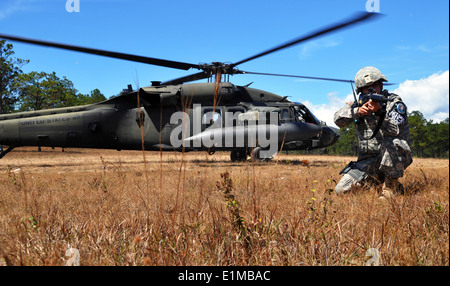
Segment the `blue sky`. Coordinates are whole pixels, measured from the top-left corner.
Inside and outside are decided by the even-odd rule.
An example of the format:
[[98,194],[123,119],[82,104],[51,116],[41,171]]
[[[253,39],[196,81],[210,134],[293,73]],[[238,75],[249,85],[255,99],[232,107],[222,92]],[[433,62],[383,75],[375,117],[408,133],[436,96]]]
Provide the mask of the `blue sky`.
[[[79,0],[80,12],[66,12],[66,0],[1,0],[0,5],[0,33],[172,60],[191,63],[236,62],[330,24],[338,22],[366,9],[367,0],[318,0],[314,1],[294,0],[230,0],[226,1],[172,0],[157,1],[149,0]],[[240,70],[348,79],[353,79],[356,72],[364,66],[374,66],[380,69],[394,85],[388,88],[400,94],[411,111],[419,110],[429,119],[439,121],[448,117],[449,103],[449,2],[445,0],[424,1],[412,0],[377,0],[383,17],[253,60],[239,66]],[[17,43],[13,43],[17,57],[31,60],[24,68],[24,72],[36,71],[55,72],[59,76],[72,80],[79,91],[85,94],[98,87],[107,97],[117,94],[130,83],[135,87],[149,86],[152,80],[164,81],[198,72],[197,70],[185,71],[72,52]],[[332,125],[332,114],[351,98],[350,84],[275,77],[247,75],[234,75],[230,80],[238,86],[253,82],[252,87],[276,93],[304,103],[321,119]]]

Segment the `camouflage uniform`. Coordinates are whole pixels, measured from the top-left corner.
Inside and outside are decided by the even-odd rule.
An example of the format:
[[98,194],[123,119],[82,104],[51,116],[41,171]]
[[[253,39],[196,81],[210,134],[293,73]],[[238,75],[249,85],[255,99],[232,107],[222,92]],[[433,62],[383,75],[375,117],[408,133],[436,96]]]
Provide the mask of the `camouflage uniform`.
[[334,118],[335,124],[341,128],[349,125],[355,122],[358,135],[358,161],[351,164],[344,171],[344,175],[336,187],[336,192],[338,193],[350,190],[351,186],[369,178],[375,179],[381,183],[387,178],[396,179],[403,176],[405,170],[412,162],[412,154],[409,146],[410,142],[410,137],[408,120],[406,107],[401,98],[395,94],[390,94],[385,90],[381,93],[392,100],[386,104],[386,114],[381,125],[378,132],[374,138],[369,139],[377,128],[376,127],[381,116],[377,113],[362,117],[358,113],[358,103],[349,104],[344,107],[335,113]]

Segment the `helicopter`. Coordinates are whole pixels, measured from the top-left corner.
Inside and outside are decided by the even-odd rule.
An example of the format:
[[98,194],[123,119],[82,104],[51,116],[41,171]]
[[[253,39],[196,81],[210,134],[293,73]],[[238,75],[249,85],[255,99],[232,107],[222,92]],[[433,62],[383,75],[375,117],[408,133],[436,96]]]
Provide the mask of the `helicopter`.
[[[269,160],[281,150],[309,150],[327,147],[337,142],[339,138],[339,130],[321,121],[302,103],[290,101],[284,96],[247,86],[238,86],[229,82],[229,75],[246,74],[292,77],[342,82],[353,84],[352,80],[254,72],[238,70],[237,66],[269,54],[335,31],[343,29],[376,17],[377,13],[360,13],[348,19],[321,29],[237,62],[230,64],[215,62],[208,64],[194,64],[108,51],[0,34],[0,38],[23,43],[62,49],[176,69],[187,70],[196,69],[200,72],[164,82],[154,80],[151,86],[135,89],[130,84],[117,96],[102,102],[88,105],[5,114],[0,114],[0,145],[9,147],[0,151],[0,159],[17,147],[28,146],[74,148],[94,148],[124,150],[187,151],[207,151],[210,155],[217,151],[230,151],[230,158],[232,162],[247,160],[249,156],[258,161]],[[190,82],[207,79],[207,82],[197,83]]]

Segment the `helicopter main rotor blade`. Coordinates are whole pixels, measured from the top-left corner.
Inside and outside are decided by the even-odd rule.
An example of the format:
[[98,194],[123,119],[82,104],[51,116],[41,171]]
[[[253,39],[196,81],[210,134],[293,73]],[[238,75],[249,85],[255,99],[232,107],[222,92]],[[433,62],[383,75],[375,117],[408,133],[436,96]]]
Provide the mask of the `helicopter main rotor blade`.
[[[282,74],[264,73],[256,72],[242,71],[237,72],[240,74],[248,74],[259,75],[272,76],[287,77],[296,78],[309,79],[316,80],[331,81],[349,83],[355,83],[355,81],[353,80],[340,79],[332,78],[317,77],[307,76],[294,75]],[[383,83],[384,86],[397,85],[394,83]]]
[[173,85],[182,84],[186,82],[189,82],[204,79],[209,77],[211,76],[202,71],[198,73],[186,76],[161,83],[161,85]]
[[143,63],[160,66],[184,70],[188,70],[192,68],[200,69],[200,66],[197,64],[193,64],[181,62],[167,60],[154,58],[135,55],[123,53],[89,48],[65,44],[32,39],[25,38],[2,34],[0,34],[0,38],[8,39],[8,40],[31,44],[42,46],[52,47],[67,50],[77,51],[80,52],[108,57]]
[[277,51],[300,43],[320,36],[340,29],[345,28],[363,21],[376,17],[380,15],[379,13],[373,13],[366,12],[362,13],[359,13],[354,17],[349,20],[339,23],[333,25],[319,30],[308,35],[293,40],[289,42],[260,53],[248,58],[232,64],[232,66],[237,66],[241,64],[252,60],[266,55]]
[[354,83],[354,81],[352,80],[348,80],[331,78],[315,77],[307,76],[293,75],[281,74],[265,73],[253,72],[243,71],[238,72],[244,74],[262,75],[271,76],[288,77],[297,78],[308,79],[319,80],[330,81],[343,82],[350,83]]

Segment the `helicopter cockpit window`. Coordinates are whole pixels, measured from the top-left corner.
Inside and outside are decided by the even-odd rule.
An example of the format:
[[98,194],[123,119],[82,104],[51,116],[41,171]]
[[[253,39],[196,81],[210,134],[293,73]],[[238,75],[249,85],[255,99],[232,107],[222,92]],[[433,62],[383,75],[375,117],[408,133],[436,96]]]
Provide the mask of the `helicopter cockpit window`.
[[208,128],[218,128],[222,127],[222,114],[221,109],[217,108],[216,109],[210,108],[205,108],[203,113],[202,120],[202,124],[203,130],[207,129]]
[[303,122],[317,124],[319,123],[318,119],[304,106],[294,106],[294,115],[297,122]]
[[302,115],[302,113],[297,106],[295,107],[294,108],[294,116],[296,121],[299,122],[305,122],[304,116],[304,112]]

